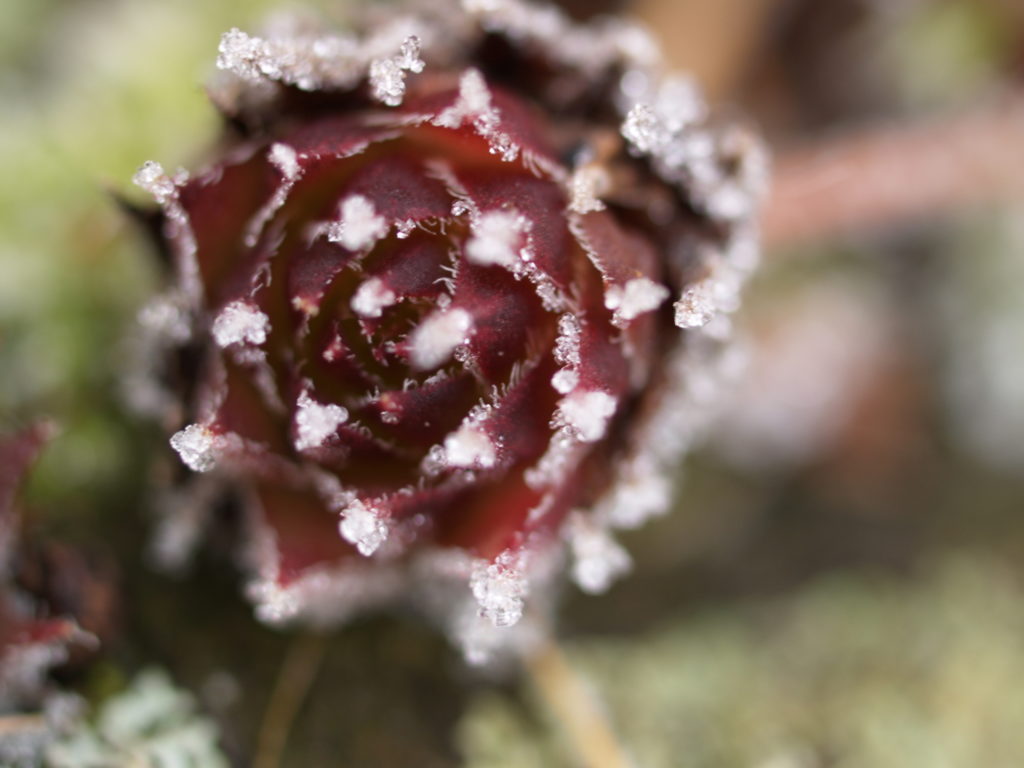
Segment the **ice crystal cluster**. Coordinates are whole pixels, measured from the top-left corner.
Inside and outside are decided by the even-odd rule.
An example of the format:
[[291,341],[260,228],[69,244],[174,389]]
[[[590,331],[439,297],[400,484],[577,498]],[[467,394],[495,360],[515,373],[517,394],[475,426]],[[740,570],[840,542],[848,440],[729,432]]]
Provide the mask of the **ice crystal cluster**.
[[[221,40],[213,99],[232,127],[223,150],[198,172],[170,174],[149,161],[135,179],[160,205],[161,251],[171,255],[176,279],[144,315],[150,375],[137,398],[173,427],[172,446],[193,473],[177,492],[187,509],[189,492],[209,499],[212,482],[244,509],[252,597],[265,621],[337,622],[362,607],[408,595],[448,624],[474,660],[529,633],[529,600],[542,605],[565,557],[581,588],[600,592],[630,565],[612,533],[664,512],[670,500],[667,476],[701,427],[728,361],[729,316],[758,254],[753,213],[767,173],[763,150],[749,131],[714,119],[688,78],[663,72],[657,48],[643,30],[615,17],[577,24],[552,7],[513,0],[446,0],[376,8],[346,34],[283,26],[261,37],[233,29]],[[173,526],[195,526],[195,514],[171,514],[168,536],[188,539]]]

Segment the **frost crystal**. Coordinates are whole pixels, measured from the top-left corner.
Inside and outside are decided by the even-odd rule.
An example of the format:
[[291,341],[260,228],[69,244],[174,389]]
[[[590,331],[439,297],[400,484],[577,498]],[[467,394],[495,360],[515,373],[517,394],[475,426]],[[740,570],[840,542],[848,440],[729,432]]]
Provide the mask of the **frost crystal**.
[[658,89],[655,99],[655,111],[668,131],[676,133],[704,119],[706,115],[706,106],[693,79],[685,76],[674,75],[665,78]]
[[559,412],[562,419],[568,426],[574,428],[580,440],[584,442],[595,442],[604,436],[608,422],[615,412],[617,405],[615,398],[603,391],[593,390],[591,391],[576,391],[561,400],[559,404]]
[[348,412],[344,407],[334,404],[324,405],[311,398],[306,390],[299,395],[295,417],[296,431],[295,448],[300,451],[322,446],[337,430],[339,426],[348,419]]
[[667,142],[668,138],[665,127],[651,106],[641,103],[633,107],[628,114],[622,128],[622,134],[624,138],[641,152],[646,153],[657,151]]
[[656,309],[668,298],[669,292],[667,288],[647,278],[636,278],[627,282],[624,288],[616,285],[609,287],[605,295],[605,307],[614,311],[614,320],[617,325],[630,321],[641,315]]
[[284,178],[289,181],[294,181],[300,174],[301,170],[295,149],[283,143],[274,143],[271,147],[269,153],[269,160],[281,173]]
[[369,78],[374,98],[389,106],[397,106],[401,104],[405,91],[405,74],[401,67],[394,58],[374,60],[370,67]]
[[342,516],[339,526],[341,536],[356,547],[363,556],[370,556],[382,545],[389,535],[389,525],[374,508],[359,500],[355,500],[342,511]]
[[466,245],[465,254],[470,261],[483,265],[500,265],[509,268],[515,267],[520,261],[518,253],[518,245],[523,234],[527,229],[527,222],[523,216],[510,211],[488,211],[481,214],[472,227],[472,235]]
[[503,555],[493,563],[480,562],[475,566],[470,579],[470,588],[479,606],[481,615],[487,618],[497,627],[508,627],[517,623],[523,615],[523,600],[527,591],[527,581],[508,555]]
[[638,528],[650,518],[663,514],[667,511],[671,501],[671,484],[664,474],[652,466],[639,466],[619,477],[614,488],[598,506],[595,515],[610,525],[617,528],[632,529]]
[[423,370],[435,368],[445,362],[456,348],[465,341],[472,327],[472,317],[467,311],[458,308],[435,312],[414,330],[411,336],[411,361],[416,368]]
[[578,169],[572,175],[570,179],[570,202],[569,209],[574,212],[582,214],[603,210],[606,206],[600,197],[608,188],[610,184],[607,172],[604,168],[594,165],[589,165]]
[[500,112],[492,104],[492,95],[481,72],[476,69],[469,69],[460,78],[459,95],[455,103],[441,112],[433,121],[436,126],[456,129],[469,120],[478,134],[489,141],[491,153],[499,155],[504,162],[511,162],[517,158],[520,148],[509,135],[498,130],[500,122]]
[[222,37],[218,47],[218,58],[216,64],[219,69],[230,71],[246,79],[258,79],[269,71],[265,61],[270,54],[269,47],[265,41],[251,36],[236,28],[233,28],[226,33]]
[[558,334],[555,345],[554,356],[560,364],[574,366],[580,364],[580,338],[582,331],[579,320],[574,314],[564,314],[559,318],[558,327]]
[[154,334],[157,338],[179,343],[187,341],[192,333],[190,317],[183,307],[183,301],[180,296],[172,295],[165,295],[156,298],[140,310],[138,317],[138,323],[147,331]]
[[577,371],[570,368],[559,370],[554,374],[551,381],[553,388],[561,394],[567,394],[573,390],[577,386],[579,379],[579,375]]
[[351,308],[359,315],[369,318],[376,318],[381,316],[384,308],[391,306],[397,301],[397,295],[377,277],[372,277],[361,284],[351,299]]
[[245,343],[257,346],[265,343],[270,326],[269,317],[251,303],[239,300],[226,305],[213,322],[212,334],[218,346],[225,348],[234,344]]
[[690,329],[700,328],[708,324],[714,317],[718,309],[715,297],[715,287],[713,281],[705,280],[686,288],[680,298],[675,304],[675,323],[679,328]]
[[208,427],[198,424],[192,424],[171,436],[170,443],[171,447],[178,453],[183,463],[195,472],[206,472],[214,468],[216,463],[217,441],[215,434]]
[[630,570],[632,562],[627,552],[603,529],[581,514],[576,513],[571,521],[568,531],[570,545],[574,561],[572,569],[573,580],[585,592],[592,594],[604,593],[616,579]]
[[388,232],[388,225],[385,219],[377,214],[374,204],[366,197],[357,194],[344,198],[339,207],[339,221],[329,224],[327,230],[328,238],[331,242],[335,242],[352,251],[360,251],[371,246]]
[[164,205],[177,195],[177,187],[175,183],[166,173],[160,163],[152,161],[146,161],[133,177],[133,183],[152,195],[158,204]]
[[495,446],[490,437],[478,426],[471,424],[464,424],[455,432],[451,434],[445,439],[444,448],[447,462],[450,466],[461,467],[475,467],[488,468],[493,467],[496,461]]
[[420,44],[417,37],[411,35],[403,42],[399,55],[392,58],[376,59],[370,63],[369,80],[374,98],[389,106],[397,106],[401,104],[406,90],[405,78],[408,71],[417,73],[423,71],[424,63],[420,57]]
[[399,65],[405,70],[415,73],[419,73],[423,71],[425,64],[421,57],[421,48],[419,38],[413,35],[406,38],[401,45],[399,57]]
[[[434,124],[440,127],[453,128],[458,128],[467,120],[483,121],[486,123],[497,122],[491,102],[491,93],[481,72],[476,69],[469,69],[460,78],[459,95],[455,104],[441,112],[434,120]],[[493,129],[494,125],[490,123],[489,127]]]

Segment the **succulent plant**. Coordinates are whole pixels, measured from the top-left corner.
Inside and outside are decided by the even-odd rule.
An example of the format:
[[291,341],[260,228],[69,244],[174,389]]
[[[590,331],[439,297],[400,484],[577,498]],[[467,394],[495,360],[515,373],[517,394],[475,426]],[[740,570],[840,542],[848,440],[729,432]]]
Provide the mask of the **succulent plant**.
[[229,127],[206,168],[192,175],[147,162],[134,179],[160,203],[153,227],[172,272],[167,291],[143,311],[140,345],[152,375],[134,379],[136,400],[163,418],[182,462],[195,473],[182,478],[165,532],[180,539],[212,496],[229,493],[244,512],[251,595],[265,621],[335,622],[362,608],[407,595],[449,624],[475,661],[516,633],[492,631],[518,623],[528,592],[543,602],[568,550],[575,579],[585,591],[601,592],[630,562],[609,531],[638,525],[670,504],[670,472],[697,432],[728,357],[729,319],[743,281],[757,260],[754,210],[767,173],[764,153],[751,131],[713,117],[688,78],[663,72],[657,48],[643,30],[612,16],[577,24],[555,8],[511,0],[464,0],[368,10],[352,35],[281,23],[259,38],[234,29],[223,36],[211,95]]

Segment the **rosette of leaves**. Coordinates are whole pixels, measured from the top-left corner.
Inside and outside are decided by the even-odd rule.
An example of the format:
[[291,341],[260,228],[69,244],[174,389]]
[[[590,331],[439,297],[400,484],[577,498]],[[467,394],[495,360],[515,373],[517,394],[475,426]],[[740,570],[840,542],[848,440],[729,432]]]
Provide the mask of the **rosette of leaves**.
[[136,379],[135,400],[157,413],[174,433],[170,443],[193,474],[183,473],[181,512],[170,511],[166,534],[179,540],[196,527],[197,500],[228,494],[243,511],[253,598],[264,620],[339,621],[359,608],[410,594],[453,626],[475,660],[494,643],[493,629],[518,623],[527,594],[558,571],[567,549],[580,587],[598,593],[630,564],[609,530],[637,525],[669,504],[669,474],[703,420],[726,358],[729,318],[757,254],[754,209],[766,173],[763,152],[751,132],[713,117],[688,78],[663,72],[657,48],[643,30],[611,16],[577,24],[553,7],[508,0],[466,0],[369,10],[351,34],[280,24],[261,38],[234,29],[223,36],[211,95],[230,127],[206,167],[191,175],[146,162],[135,179],[160,205],[150,222],[170,273],[168,291],[142,312],[142,350],[153,375]]

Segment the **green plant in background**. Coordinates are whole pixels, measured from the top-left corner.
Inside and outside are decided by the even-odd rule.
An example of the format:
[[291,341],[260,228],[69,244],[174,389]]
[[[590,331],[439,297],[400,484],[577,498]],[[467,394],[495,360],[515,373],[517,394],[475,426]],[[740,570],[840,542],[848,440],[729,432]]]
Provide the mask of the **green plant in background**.
[[[788,596],[704,610],[693,617],[632,638],[582,639],[568,644],[568,654],[602,697],[627,749],[644,768],[902,768],[909,765],[933,768],[1020,765],[1024,759],[1024,741],[1018,728],[1024,713],[1024,693],[1011,682],[1024,676],[1022,590],[1021,576],[988,557],[959,556],[930,565],[908,584],[871,574],[830,577]],[[552,724],[536,720],[537,709],[489,691],[479,696],[458,727],[467,768],[513,768],[532,764],[558,768],[575,765]]]
[[84,723],[48,748],[45,763],[52,768],[228,768],[228,761],[219,748],[217,727],[212,721],[198,714],[195,700],[189,693],[176,688],[165,672],[151,669],[140,672],[126,689],[108,700],[100,707],[92,723]]
[[127,219],[114,203],[113,193],[126,189],[140,157],[158,156],[183,163],[215,137],[218,125],[201,85],[208,77],[218,37],[229,25],[262,17],[273,4],[267,1],[208,4],[197,2],[25,2],[8,0],[4,5],[3,37],[19,44],[1,45],[5,73],[0,79],[0,168],[0,267],[5,275],[0,290],[0,413],[5,422],[30,412],[44,413],[60,421],[65,433],[45,455],[34,486],[48,498],[79,509],[83,498],[119,483],[132,461],[133,449],[126,435],[117,388],[127,323],[152,286],[153,269],[140,254],[136,236],[126,237]]

